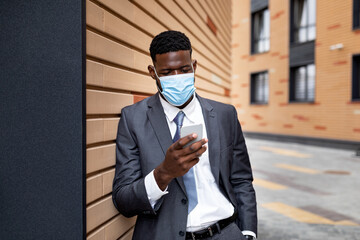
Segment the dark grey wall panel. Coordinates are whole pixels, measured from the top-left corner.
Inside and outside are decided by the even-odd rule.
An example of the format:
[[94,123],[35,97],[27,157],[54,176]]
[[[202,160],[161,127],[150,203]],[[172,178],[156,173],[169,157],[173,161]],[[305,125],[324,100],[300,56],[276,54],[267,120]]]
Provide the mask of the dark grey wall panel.
[[65,0],[61,1],[50,1],[46,0],[26,1],[13,0],[0,2],[0,128],[1,135],[0,142],[1,155],[0,166],[0,239],[83,239],[85,227],[84,209],[84,177],[85,149],[84,145],[85,121],[84,115],[85,51],[84,37],[85,5],[84,1]]
[[251,12],[255,12],[263,9],[268,7],[268,0],[251,0]]
[[298,44],[292,44],[290,47],[290,67],[292,67],[306,64],[313,63],[315,59],[314,60],[315,44],[313,40],[309,42]]

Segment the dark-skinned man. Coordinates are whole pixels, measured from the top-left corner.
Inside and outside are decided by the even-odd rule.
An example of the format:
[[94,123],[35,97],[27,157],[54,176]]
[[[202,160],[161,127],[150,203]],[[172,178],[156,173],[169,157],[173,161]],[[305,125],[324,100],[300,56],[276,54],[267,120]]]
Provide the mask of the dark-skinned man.
[[[156,36],[150,46],[150,52],[153,62],[148,68],[149,74],[153,78],[158,89],[158,93],[135,104],[124,108],[121,115],[116,143],[116,169],[113,186],[113,201],[119,212],[128,217],[137,216],[133,239],[145,240],[150,239],[216,239],[231,240],[256,238],[257,226],[257,216],[255,192],[252,185],[252,172],[245,142],[235,108],[229,105],[202,98],[196,94],[194,85],[197,62],[191,58],[192,49],[190,41],[183,33],[176,31],[166,31]],[[198,137],[196,132],[180,138],[181,129],[198,124],[202,126],[202,139],[188,146],[186,145]]]

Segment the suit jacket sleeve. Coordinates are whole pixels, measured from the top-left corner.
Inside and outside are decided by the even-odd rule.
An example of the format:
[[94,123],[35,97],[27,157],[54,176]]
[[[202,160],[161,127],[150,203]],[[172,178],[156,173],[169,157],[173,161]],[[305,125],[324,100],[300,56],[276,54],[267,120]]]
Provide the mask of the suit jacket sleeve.
[[257,234],[257,215],[256,198],[254,189],[252,183],[253,179],[251,167],[247,150],[240,124],[237,117],[236,109],[233,107],[233,120],[235,128],[233,142],[233,156],[230,180],[234,190],[237,202],[238,216],[238,224],[241,230],[250,230]]
[[144,214],[155,214],[154,210],[151,206],[147,196],[144,180],[145,176],[142,175],[141,167],[140,163],[138,146],[136,140],[132,134],[127,117],[127,109],[123,108],[121,117],[118,128],[116,143],[116,166],[115,175],[113,183],[113,201],[115,206],[119,211],[122,214],[127,217],[131,217],[135,215]]

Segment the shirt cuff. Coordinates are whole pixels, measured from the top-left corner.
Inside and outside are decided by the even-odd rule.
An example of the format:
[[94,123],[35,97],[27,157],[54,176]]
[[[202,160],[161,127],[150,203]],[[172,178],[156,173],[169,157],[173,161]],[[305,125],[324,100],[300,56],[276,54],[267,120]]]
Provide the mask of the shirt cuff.
[[157,201],[163,196],[169,193],[167,192],[168,187],[163,191],[160,189],[156,182],[154,175],[154,170],[153,170],[145,177],[144,181],[145,187],[149,201],[153,209]]
[[243,236],[244,235],[248,235],[253,236],[256,240],[256,234],[254,232],[247,230],[246,230],[242,231]]

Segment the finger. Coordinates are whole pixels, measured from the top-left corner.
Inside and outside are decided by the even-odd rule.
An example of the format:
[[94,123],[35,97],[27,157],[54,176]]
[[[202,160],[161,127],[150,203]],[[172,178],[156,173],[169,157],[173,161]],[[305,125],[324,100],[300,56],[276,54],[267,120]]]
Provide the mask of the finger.
[[198,151],[198,150],[208,142],[208,139],[204,139],[206,138],[203,139],[192,144],[186,148],[186,154],[190,154],[190,153]]
[[195,158],[191,160],[192,161],[187,162],[184,168],[184,174],[185,174],[194,166],[198,163],[200,159],[199,158]]
[[195,152],[195,154],[197,157],[201,157],[203,153],[207,150],[207,146],[205,145],[203,145],[202,148]]
[[207,147],[205,145],[203,146],[197,151],[187,155],[186,157],[185,155],[182,161],[186,163],[187,164],[191,162],[195,159],[200,158],[202,154],[206,151]]
[[199,162],[201,160],[198,158],[193,159],[192,161],[190,161],[188,166],[189,168],[188,167],[189,170]]
[[190,134],[182,138],[181,138],[172,145],[174,145],[174,149],[177,150],[181,149],[187,144],[193,140],[197,138],[197,134],[195,133],[191,134]]

